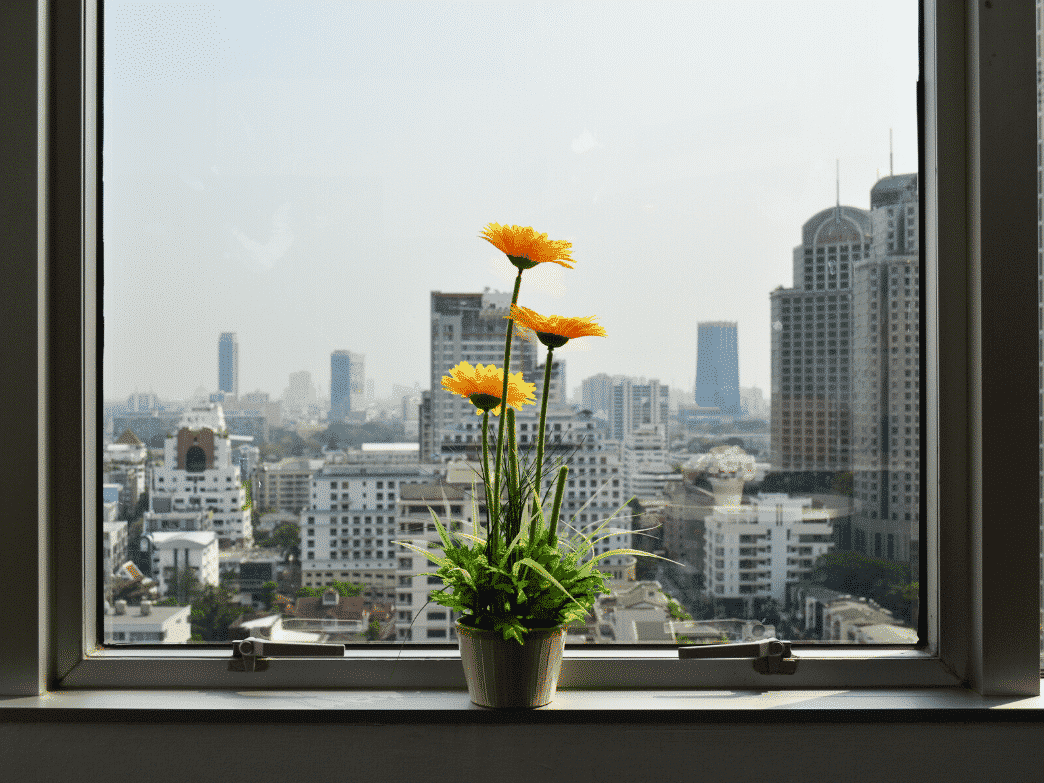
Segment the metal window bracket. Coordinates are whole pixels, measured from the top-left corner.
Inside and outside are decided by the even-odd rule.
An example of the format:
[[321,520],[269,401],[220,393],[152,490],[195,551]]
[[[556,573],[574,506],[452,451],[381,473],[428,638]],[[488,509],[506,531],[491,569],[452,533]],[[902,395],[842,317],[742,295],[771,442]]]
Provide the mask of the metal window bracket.
[[771,638],[756,642],[686,646],[678,647],[678,654],[681,659],[730,658],[750,658],[755,671],[762,674],[795,674],[798,661],[792,657],[790,643]]
[[270,658],[287,657],[343,657],[345,650],[345,644],[305,643],[273,642],[255,637],[232,642],[232,658],[229,664],[229,671],[244,672],[257,672],[267,670]]

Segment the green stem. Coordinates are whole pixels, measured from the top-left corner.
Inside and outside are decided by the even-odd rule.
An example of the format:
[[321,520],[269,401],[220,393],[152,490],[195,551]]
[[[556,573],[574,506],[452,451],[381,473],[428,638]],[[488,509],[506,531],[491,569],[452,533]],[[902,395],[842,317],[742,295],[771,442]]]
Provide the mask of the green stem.
[[[514,322],[509,319],[505,340],[504,363],[503,369],[504,375],[501,399],[501,412],[496,446],[494,490],[494,508],[493,523],[494,529],[490,535],[499,534],[500,510],[500,486],[502,455],[504,444],[505,411],[507,407],[507,395],[510,367],[511,348]],[[519,269],[515,282],[511,304],[517,304],[523,270]]]
[[490,549],[492,539],[490,536],[490,526],[491,522],[490,511],[490,491],[488,461],[488,430],[489,410],[483,411],[482,430],[482,442],[483,456],[482,467],[483,483],[485,488],[486,500],[487,528],[487,546],[486,548],[487,560],[491,565],[494,559],[493,554]]
[[519,505],[520,498],[520,484],[518,470],[518,462],[517,445],[515,435],[515,421],[514,410],[509,408],[506,412],[508,437],[507,492],[507,516],[506,521],[511,523],[506,528],[505,540],[509,543],[518,535],[521,517]]
[[549,535],[549,545],[557,535],[558,525],[568,470],[568,466],[562,465],[559,472],[557,487],[552,512],[550,527],[551,531]]
[[547,355],[542,394],[537,443],[537,451],[535,484],[536,496],[540,498],[544,451],[544,440],[547,404],[551,382],[553,349],[549,345]]

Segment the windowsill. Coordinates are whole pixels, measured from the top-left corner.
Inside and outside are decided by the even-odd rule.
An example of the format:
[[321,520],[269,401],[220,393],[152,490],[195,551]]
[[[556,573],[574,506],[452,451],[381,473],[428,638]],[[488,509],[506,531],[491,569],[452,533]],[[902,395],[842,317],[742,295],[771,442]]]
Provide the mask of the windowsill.
[[[964,688],[921,688],[913,689],[781,690],[559,690],[553,703],[537,710],[502,711],[485,709],[472,704],[463,690],[297,690],[275,691],[249,690],[70,690],[29,697],[0,698],[0,722],[118,722],[127,721],[212,722],[244,721],[244,712],[252,713],[251,720],[267,722],[422,723],[435,721],[457,723],[625,723],[800,722],[804,723],[973,722],[1024,722],[1044,719],[1044,697],[984,697]],[[568,712],[568,718],[553,718],[550,714]]]

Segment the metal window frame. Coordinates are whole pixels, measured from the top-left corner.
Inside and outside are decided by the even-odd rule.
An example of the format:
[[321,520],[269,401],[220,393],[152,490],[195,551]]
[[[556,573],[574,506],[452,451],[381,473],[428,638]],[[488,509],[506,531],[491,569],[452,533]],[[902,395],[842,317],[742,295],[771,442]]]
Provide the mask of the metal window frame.
[[[560,687],[657,689],[706,687],[815,688],[967,685],[986,695],[1038,695],[1040,685],[1038,659],[1039,531],[1037,399],[1036,182],[1035,28],[1032,3],[923,0],[923,215],[926,249],[925,370],[928,530],[920,541],[927,574],[924,605],[928,643],[924,649],[800,649],[798,674],[766,680],[743,661],[678,661],[672,651],[570,650],[563,665]],[[96,364],[97,266],[96,140],[98,0],[54,4],[43,0],[7,0],[0,8],[0,48],[9,82],[0,94],[0,146],[6,164],[5,229],[0,235],[8,263],[6,306],[0,313],[7,422],[9,492],[0,573],[17,576],[11,616],[0,639],[0,695],[25,695],[71,688],[390,688],[463,688],[460,660],[452,650],[352,651],[343,661],[285,660],[254,676],[229,673],[224,650],[95,650],[95,620]]]

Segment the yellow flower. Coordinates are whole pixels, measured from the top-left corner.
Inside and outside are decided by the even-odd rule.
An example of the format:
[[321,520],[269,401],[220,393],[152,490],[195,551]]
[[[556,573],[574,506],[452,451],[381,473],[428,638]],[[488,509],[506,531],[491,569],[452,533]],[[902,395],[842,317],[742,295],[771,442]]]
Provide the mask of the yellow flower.
[[537,234],[532,227],[510,226],[490,223],[481,232],[481,236],[507,255],[512,264],[521,269],[528,269],[545,262],[553,262],[571,269],[573,260],[571,256],[571,243],[567,241],[547,239],[547,234]]
[[[473,366],[467,362],[461,362],[450,370],[450,374],[442,377],[442,386],[451,392],[470,399],[477,409],[475,414],[480,414],[485,410],[490,410],[495,416],[500,414],[504,377],[503,370],[493,365],[480,365]],[[524,381],[522,373],[508,374],[507,405],[519,410],[523,404],[535,404],[535,385]]]
[[607,336],[605,329],[594,322],[594,316],[587,317],[543,316],[530,309],[512,304],[511,313],[508,317],[520,326],[533,330],[544,345],[553,348],[561,347],[571,338],[589,336]]

